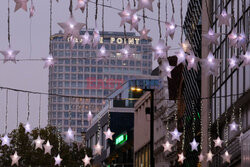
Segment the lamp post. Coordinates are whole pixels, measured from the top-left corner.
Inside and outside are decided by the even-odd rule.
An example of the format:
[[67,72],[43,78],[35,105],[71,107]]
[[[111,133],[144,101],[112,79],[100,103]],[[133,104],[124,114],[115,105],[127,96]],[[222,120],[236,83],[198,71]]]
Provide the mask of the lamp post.
[[154,158],[153,154],[154,150],[154,89],[143,89],[136,87],[131,87],[131,91],[134,92],[140,92],[144,90],[145,91],[150,91],[151,96],[150,111],[150,167],[154,167],[155,166],[154,162]]

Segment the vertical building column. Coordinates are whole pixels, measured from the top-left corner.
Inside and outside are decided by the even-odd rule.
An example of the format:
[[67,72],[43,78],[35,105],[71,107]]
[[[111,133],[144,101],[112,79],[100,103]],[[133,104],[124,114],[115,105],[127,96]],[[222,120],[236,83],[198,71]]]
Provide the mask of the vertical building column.
[[[210,111],[211,113],[210,106],[210,99],[205,99],[207,100],[203,100],[203,107],[201,115],[201,119],[203,127],[201,127],[203,141],[202,146],[202,152],[204,156],[208,153],[209,145],[208,139],[209,139],[208,133],[209,117],[208,115]],[[200,33],[208,32],[210,25],[208,12],[210,12],[211,8],[211,0],[202,0],[202,32]],[[211,93],[211,80],[209,76],[201,74],[201,97],[209,97]],[[202,39],[202,45],[201,56],[202,58],[206,58],[209,52],[209,48],[204,40],[203,36]],[[205,159],[202,163],[202,167],[208,167],[209,165],[207,161]]]

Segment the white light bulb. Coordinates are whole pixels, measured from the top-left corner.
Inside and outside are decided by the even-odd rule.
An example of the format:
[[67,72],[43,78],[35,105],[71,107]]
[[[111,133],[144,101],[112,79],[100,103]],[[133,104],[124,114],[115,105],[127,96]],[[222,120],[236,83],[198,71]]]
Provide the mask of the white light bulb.
[[74,25],[72,24],[70,24],[70,28],[73,29],[74,27]]
[[172,23],[169,27],[172,31],[175,27]]

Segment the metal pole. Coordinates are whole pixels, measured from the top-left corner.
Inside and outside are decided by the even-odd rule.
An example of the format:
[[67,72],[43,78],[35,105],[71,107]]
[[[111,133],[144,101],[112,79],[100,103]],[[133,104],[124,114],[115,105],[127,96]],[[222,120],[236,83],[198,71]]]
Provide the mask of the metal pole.
[[151,105],[150,120],[150,167],[154,167],[154,153],[153,155],[154,151],[154,90],[150,90],[151,94]]

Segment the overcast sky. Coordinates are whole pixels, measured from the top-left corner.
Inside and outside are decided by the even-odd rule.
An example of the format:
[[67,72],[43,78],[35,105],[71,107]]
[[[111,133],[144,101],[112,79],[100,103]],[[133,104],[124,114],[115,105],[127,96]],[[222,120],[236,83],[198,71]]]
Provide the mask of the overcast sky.
[[[29,18],[29,13],[19,9],[15,14],[14,11],[15,5],[14,0],[10,0],[11,20],[11,25],[10,29],[11,33],[11,43],[12,49],[18,50],[22,51],[18,54],[17,59],[37,59],[48,56],[49,28],[49,0],[33,0],[36,10],[35,14],[31,22]],[[1,60],[0,64],[0,86],[43,92],[48,92],[48,69],[43,69],[43,61],[23,61],[16,64],[10,62],[3,64]],[[61,0],[57,4],[55,0],[53,0],[53,25],[52,32],[56,33],[61,29],[56,23],[66,21],[69,17],[69,13],[68,9],[69,5],[69,0]],[[7,35],[7,5],[8,0],[1,0],[0,9],[0,50],[4,50],[8,48]],[[120,18],[116,10],[107,8],[105,8],[105,31],[123,31],[123,27],[119,27],[120,23]],[[8,131],[10,131],[16,127],[17,97],[16,92],[9,91],[8,106]],[[32,128],[33,128],[38,126],[38,121],[39,95],[34,95],[30,94],[30,121]],[[19,104],[18,108],[19,112],[19,122],[26,123],[27,113],[27,94],[23,93],[19,93]],[[5,120],[6,90],[0,90],[0,133],[4,133]],[[146,20],[146,27],[152,30],[149,34],[153,39],[153,45],[159,40],[159,33],[158,24],[156,21]],[[47,96],[42,96],[41,123],[42,128],[47,125],[47,113],[48,109]],[[172,16],[172,8],[170,0],[161,0],[161,20],[166,21],[165,3],[168,3],[168,21]],[[89,2],[89,13],[88,28],[94,28],[95,5]],[[180,40],[181,29],[177,27],[174,40],[169,39],[168,44],[173,48],[178,47]],[[174,1],[175,5],[175,13],[174,15],[176,24],[180,25],[180,1]],[[153,13],[146,9],[146,15],[158,19],[158,13],[157,4],[158,0],[155,0]],[[78,22],[85,22],[85,14],[82,14],[79,9],[78,11],[73,10],[75,18]],[[105,0],[105,4],[114,6],[121,9],[122,5],[121,0]],[[102,9],[99,5],[98,18],[98,26],[101,30],[101,15]],[[183,0],[183,18],[184,20],[188,0]],[[165,34],[165,24],[163,22],[161,26],[163,37]],[[73,0],[74,9],[77,0]],[[173,54],[176,51],[170,51],[169,55]],[[158,65],[154,62],[154,68]],[[126,5],[128,0],[124,0]],[[127,31],[129,31],[129,26],[127,26]],[[30,6],[30,2],[29,0],[28,6]],[[140,27],[142,27],[142,23],[141,21]],[[1,59],[4,57],[1,54]],[[99,0],[99,3],[103,1]],[[30,55],[30,49],[32,50]]]

